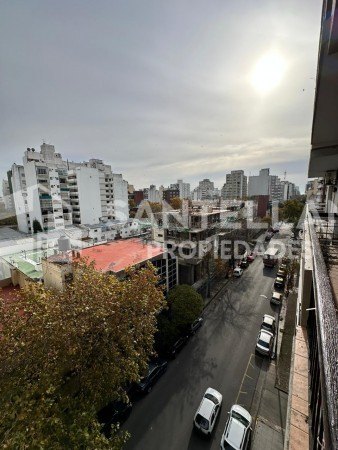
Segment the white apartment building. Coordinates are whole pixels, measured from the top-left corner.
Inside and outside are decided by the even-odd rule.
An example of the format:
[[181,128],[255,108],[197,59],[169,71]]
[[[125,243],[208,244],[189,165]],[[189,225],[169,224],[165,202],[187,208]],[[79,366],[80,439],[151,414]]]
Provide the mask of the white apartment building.
[[182,179],[178,179],[180,180],[177,180],[177,183],[171,184],[170,187],[172,189],[178,189],[180,194],[179,195],[180,198],[183,199],[189,199],[191,194],[190,193],[190,183],[184,183]]
[[191,198],[196,201],[203,200],[211,200],[219,197],[220,193],[219,189],[214,187],[214,183],[212,182],[208,179],[203,179],[203,180],[199,182],[199,186],[194,189],[191,194]]
[[223,186],[221,191],[221,195],[222,199],[242,199],[247,197],[247,176],[245,176],[243,170],[234,170],[230,174],[226,174],[226,182]]
[[279,177],[275,175],[270,175],[270,200],[282,201],[282,186],[281,181]]
[[[37,220],[45,232],[55,229],[62,229],[73,224],[87,223],[91,224],[116,218],[117,211],[120,216],[124,215],[124,220],[128,219],[128,202],[127,183],[122,179],[122,175],[113,174],[110,166],[104,164],[101,160],[93,159],[88,162],[80,163],[63,161],[60,153],[56,153],[53,145],[42,143],[41,152],[37,152],[33,149],[27,149],[23,159],[23,166],[12,165],[12,181],[15,207],[19,230],[28,233],[33,233],[33,221]],[[116,191],[114,196],[114,186]]]
[[[150,187],[143,190],[144,194],[144,199],[150,202],[157,203],[161,202],[162,197],[160,195],[160,191],[156,189],[156,186],[154,185],[150,185]],[[161,185],[160,189],[162,195],[162,190],[164,189]]]
[[281,181],[281,201],[283,201],[291,199],[299,195],[300,195],[299,188],[293,183],[286,181]]
[[10,188],[8,180],[3,179],[2,184],[3,200],[5,207],[6,211],[10,211],[14,210],[14,202],[13,197],[10,191]]
[[248,196],[269,195],[270,193],[269,186],[270,188],[270,178],[269,171],[270,169],[266,168],[268,169],[261,169],[258,176],[249,176],[248,185]]

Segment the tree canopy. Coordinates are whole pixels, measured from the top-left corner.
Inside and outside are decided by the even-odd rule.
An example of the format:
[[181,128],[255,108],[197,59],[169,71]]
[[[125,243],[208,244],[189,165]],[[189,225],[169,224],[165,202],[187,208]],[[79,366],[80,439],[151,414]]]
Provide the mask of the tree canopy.
[[171,199],[170,202],[171,207],[175,210],[181,209],[182,207],[182,199],[178,197],[175,197]]
[[31,283],[26,290],[22,290],[15,301],[10,303],[0,302],[0,398],[2,409],[0,421],[0,447],[10,449],[41,448],[59,449],[70,448],[107,448],[120,449],[126,438],[126,434],[113,432],[111,439],[106,439],[100,432],[100,426],[96,419],[96,412],[111,400],[125,398],[124,385],[139,380],[139,373],[145,369],[149,356],[153,350],[153,337],[156,330],[156,315],[162,309],[164,299],[162,291],[157,287],[158,281],[154,268],[128,269],[125,280],[121,281],[114,276],[97,271],[93,263],[80,260],[74,269],[73,280],[62,293],[49,290],[39,283]]
[[40,223],[37,219],[34,219],[32,224],[33,226],[33,230],[34,234],[39,233],[37,232],[41,232],[43,231],[42,227]]
[[304,207],[304,202],[301,201],[297,199],[291,199],[293,200],[288,200],[284,202],[284,205],[282,209],[282,214],[283,220],[297,224],[298,223],[303,211]]
[[173,290],[169,292],[168,296],[168,300],[171,312],[173,323],[179,328],[183,328],[189,326],[201,313],[203,309],[203,299],[201,295],[197,293],[195,289],[188,285],[177,285]]

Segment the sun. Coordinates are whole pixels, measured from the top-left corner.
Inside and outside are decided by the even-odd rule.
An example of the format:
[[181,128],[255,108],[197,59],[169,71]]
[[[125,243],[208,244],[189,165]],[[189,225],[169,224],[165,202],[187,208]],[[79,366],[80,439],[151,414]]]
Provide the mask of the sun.
[[263,92],[268,92],[272,90],[280,83],[283,78],[285,72],[286,66],[285,60],[282,56],[277,53],[269,53],[261,57],[256,64],[251,74],[251,83],[258,91]]

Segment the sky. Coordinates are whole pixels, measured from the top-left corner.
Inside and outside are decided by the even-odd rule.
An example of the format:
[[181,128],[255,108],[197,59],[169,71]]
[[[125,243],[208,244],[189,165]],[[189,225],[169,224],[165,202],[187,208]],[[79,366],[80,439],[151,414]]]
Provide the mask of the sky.
[[101,159],[137,189],[154,184],[167,186],[180,178],[196,187],[201,179],[208,178],[221,188],[231,170],[244,170],[246,175],[258,175],[260,168],[270,168],[270,173],[297,184],[303,193],[307,178],[322,3],[318,0],[141,0],[20,0],[0,1],[0,181],[14,163],[21,164],[26,147],[39,148],[43,141],[53,145],[65,160],[81,162],[93,158]]

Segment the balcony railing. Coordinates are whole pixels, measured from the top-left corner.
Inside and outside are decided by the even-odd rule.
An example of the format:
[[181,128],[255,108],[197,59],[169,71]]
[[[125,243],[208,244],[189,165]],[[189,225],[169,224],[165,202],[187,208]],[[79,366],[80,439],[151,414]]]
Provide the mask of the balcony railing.
[[311,416],[311,426],[313,437],[313,449],[338,449],[338,328],[337,293],[334,279],[329,276],[332,265],[338,262],[336,258],[331,257],[337,247],[335,231],[338,220],[332,215],[328,216],[313,209],[308,215],[308,220],[313,256],[314,273],[313,278],[313,305],[315,309],[310,311],[308,325],[310,353],[310,366],[311,398],[310,402]]

